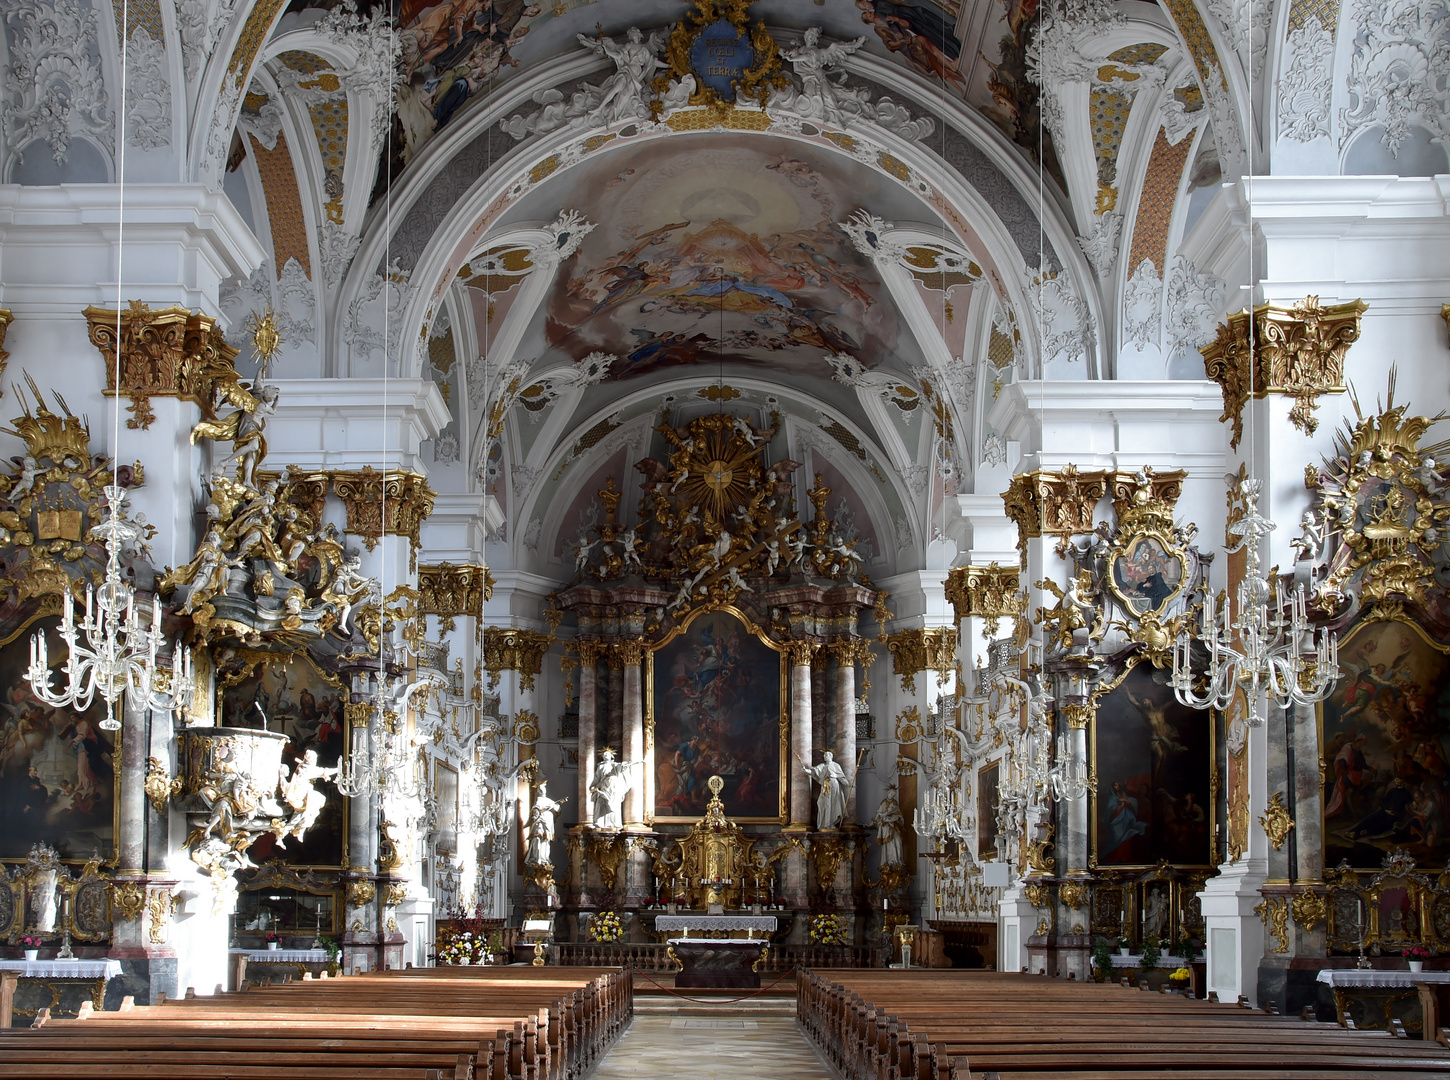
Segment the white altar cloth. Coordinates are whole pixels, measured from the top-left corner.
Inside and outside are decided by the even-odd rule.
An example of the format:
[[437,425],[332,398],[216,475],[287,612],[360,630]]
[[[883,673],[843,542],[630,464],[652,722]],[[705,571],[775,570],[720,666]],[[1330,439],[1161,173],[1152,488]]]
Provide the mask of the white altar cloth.
[[63,960],[49,959],[32,961],[24,960],[0,960],[0,971],[16,971],[23,977],[36,978],[64,978],[109,979],[122,974],[122,964],[114,959],[105,958],[97,960]]
[[325,949],[317,948],[315,949],[279,949],[275,950],[259,949],[239,949],[229,950],[234,954],[245,954],[249,963],[320,963],[328,961],[328,954]]
[[1450,971],[1432,971],[1415,973],[1407,970],[1323,969],[1318,972],[1317,981],[1333,988],[1411,988],[1416,982],[1450,984]]
[[734,931],[738,930],[774,932],[777,928],[777,918],[773,915],[710,915],[706,914],[684,915],[657,915],[655,922],[655,932],[677,930],[688,936],[689,930],[710,931]]

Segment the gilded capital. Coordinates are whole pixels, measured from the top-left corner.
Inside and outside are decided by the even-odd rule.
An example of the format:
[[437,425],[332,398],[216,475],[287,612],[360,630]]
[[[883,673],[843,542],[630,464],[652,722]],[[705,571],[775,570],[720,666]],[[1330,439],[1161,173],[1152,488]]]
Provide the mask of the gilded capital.
[[117,389],[117,356],[120,352],[120,393],[131,400],[128,428],[147,430],[156,419],[149,399],[165,396],[193,401],[205,409],[211,406],[214,386],[221,380],[236,380],[234,360],[238,350],[227,344],[215,318],[177,306],[154,310],[140,301],[133,301],[118,314],[116,310],[91,306],[85,309],[89,340],[98,348],[104,360],[107,396],[115,396]]
[[646,646],[642,641],[625,641],[615,644],[614,648],[622,666],[627,667],[642,665]]
[[422,565],[418,567],[419,615],[432,615],[448,618],[461,616],[480,617],[485,596],[485,567],[474,564],[453,564],[445,562],[437,565]]
[[1096,714],[1096,708],[1093,704],[1075,703],[1067,703],[1062,706],[1062,714],[1064,720],[1071,730],[1084,730]]
[[955,668],[958,636],[955,626],[906,630],[887,635],[886,644],[893,661],[893,673],[900,676],[903,690],[909,693],[915,693],[915,673],[932,669],[943,674]]
[[1096,505],[1106,494],[1110,473],[1105,470],[1081,470],[1070,464],[1059,470],[1041,469],[1015,476],[1003,496],[1005,513],[1017,525],[1019,553],[1025,563],[1027,541],[1047,535],[1068,536],[1093,531]]
[[1022,600],[1019,590],[1019,570],[1015,567],[1002,567],[994,561],[988,566],[957,567],[949,571],[945,587],[946,598],[953,606],[958,622],[970,616],[981,617],[987,621],[985,633],[989,638],[995,635],[1000,618],[1015,618],[1022,610]]
[[1349,346],[1359,339],[1362,314],[1368,306],[1362,299],[1324,307],[1316,296],[1310,296],[1288,308],[1267,303],[1253,308],[1251,331],[1249,311],[1239,311],[1218,327],[1217,339],[1202,350],[1208,377],[1220,385],[1225,405],[1220,421],[1233,421],[1232,447],[1237,447],[1242,436],[1242,411],[1249,398],[1275,393],[1296,399],[1288,417],[1303,433],[1313,434],[1319,423],[1314,415],[1319,395],[1344,392],[1344,360]]
[[534,689],[534,680],[541,670],[542,658],[554,641],[553,636],[526,629],[486,627],[484,631],[484,666],[491,676],[491,681],[496,682],[499,671],[510,670],[518,672],[521,677],[520,685],[525,691]]
[[787,656],[792,667],[803,666],[810,666],[819,646],[814,642],[803,640],[792,640],[784,643],[783,649]]
[[411,546],[412,566],[416,568],[416,558],[422,521],[431,513],[436,496],[422,475],[408,470],[376,470],[366,465],[362,470],[332,471],[333,491],[343,501],[346,511],[346,532],[363,538],[369,550],[373,550],[381,537],[387,534],[408,536]]

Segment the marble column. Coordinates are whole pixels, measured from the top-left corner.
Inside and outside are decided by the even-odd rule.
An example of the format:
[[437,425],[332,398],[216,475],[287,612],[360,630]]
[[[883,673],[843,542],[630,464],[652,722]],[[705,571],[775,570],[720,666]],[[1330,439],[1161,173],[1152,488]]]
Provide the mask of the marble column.
[[849,795],[843,825],[856,823],[858,816],[856,810],[856,770],[857,760],[855,701],[855,657],[858,643],[854,641],[837,645],[834,650],[838,661],[835,680],[834,712],[835,716],[835,755],[847,777]]
[[789,825],[793,829],[810,829],[812,783],[804,768],[813,764],[812,697],[811,660],[817,647],[813,642],[793,641],[785,644],[790,661],[790,702],[792,759],[787,767],[790,771]]
[[830,722],[829,703],[831,699],[828,686],[829,676],[829,655],[825,649],[819,649],[812,658],[811,669],[811,709],[813,721],[812,745],[817,761],[825,750],[834,750]]
[[578,796],[578,823],[582,826],[591,826],[593,818],[593,805],[589,790],[596,764],[597,710],[597,694],[596,663],[599,648],[592,642],[579,642],[577,648],[579,659],[578,761],[579,767]]
[[[624,732],[622,758],[628,761],[643,761],[645,757],[645,738],[643,717],[642,666],[644,648],[641,642],[626,642],[616,647],[623,665],[623,694]],[[644,786],[637,776],[636,781],[627,794],[624,803],[624,828],[634,830],[642,830],[646,827],[644,819]]]

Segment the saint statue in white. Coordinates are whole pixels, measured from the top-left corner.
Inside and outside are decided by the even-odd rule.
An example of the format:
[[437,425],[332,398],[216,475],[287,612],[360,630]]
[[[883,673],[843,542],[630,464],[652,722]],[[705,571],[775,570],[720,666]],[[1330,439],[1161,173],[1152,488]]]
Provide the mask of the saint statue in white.
[[540,783],[533,796],[527,826],[528,845],[525,863],[531,865],[551,865],[551,847],[555,833],[555,816],[563,804],[548,797],[545,783]]
[[889,787],[871,823],[876,831],[876,842],[881,848],[881,867],[893,866],[900,867],[903,863],[903,839],[904,821],[894,789]]
[[[821,28],[812,26],[806,31],[801,47],[782,49],[781,54],[791,65],[801,84],[800,98],[810,102],[813,107],[808,111],[832,124],[841,125],[842,119],[836,92],[828,77],[834,71],[839,71],[846,58],[863,46],[867,38],[863,36],[849,42],[837,42],[821,47],[820,42]],[[843,83],[845,72],[840,72]]]
[[821,787],[817,799],[817,829],[832,829],[838,827],[845,815],[848,789],[846,774],[829,751],[823,753],[823,762],[815,767],[804,766],[804,770]]
[[640,762],[616,761],[612,749],[606,747],[601,753],[594,775],[590,791],[593,796],[594,825],[602,829],[618,829],[622,827],[622,804],[627,793],[634,787],[633,770]]

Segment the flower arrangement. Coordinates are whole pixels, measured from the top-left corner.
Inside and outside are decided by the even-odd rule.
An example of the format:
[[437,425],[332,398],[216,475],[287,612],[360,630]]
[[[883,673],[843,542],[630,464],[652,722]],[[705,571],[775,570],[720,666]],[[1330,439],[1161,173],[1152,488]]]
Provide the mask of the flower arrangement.
[[1179,967],[1168,976],[1169,980],[1176,984],[1185,984],[1190,980],[1191,976],[1190,970],[1186,967]]
[[1409,960],[1416,960],[1423,961],[1429,958],[1431,954],[1427,948],[1422,945],[1416,944],[1408,947],[1402,950],[1402,956]]
[[812,943],[827,945],[838,945],[846,943],[845,929],[840,915],[814,915],[811,920],[809,936]]
[[22,949],[38,949],[43,945],[43,939],[37,936],[23,935],[19,940]]
[[263,936],[263,941],[268,944],[278,943],[280,939],[279,935],[274,931],[268,931]]
[[618,914],[610,909],[596,914],[589,923],[588,932],[592,941],[606,943],[620,941],[623,936],[623,927],[622,922]]
[[483,942],[476,939],[470,931],[457,932],[440,934],[434,944],[435,962],[440,965],[449,966],[459,966],[470,965],[483,958],[485,947]]

